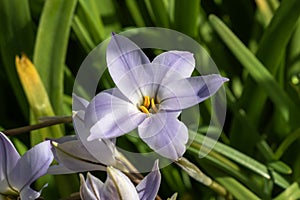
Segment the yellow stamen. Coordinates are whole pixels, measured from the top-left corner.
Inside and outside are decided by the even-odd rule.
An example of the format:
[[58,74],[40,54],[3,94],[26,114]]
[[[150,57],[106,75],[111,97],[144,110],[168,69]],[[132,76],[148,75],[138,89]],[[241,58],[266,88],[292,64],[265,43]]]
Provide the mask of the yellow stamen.
[[148,109],[144,106],[139,106],[139,109],[143,112],[147,114],[149,114],[149,113]]
[[152,108],[154,112],[158,112],[158,110],[155,104],[154,98],[152,98],[151,101],[151,108]]
[[145,108],[149,108],[150,104],[150,97],[149,96],[145,96],[144,98],[144,102],[143,105]]

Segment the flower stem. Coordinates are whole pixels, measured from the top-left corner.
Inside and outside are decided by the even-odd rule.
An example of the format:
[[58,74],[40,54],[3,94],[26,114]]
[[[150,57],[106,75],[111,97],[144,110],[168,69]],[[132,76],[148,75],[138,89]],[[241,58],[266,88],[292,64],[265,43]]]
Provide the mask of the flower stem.
[[233,199],[232,195],[221,185],[202,172],[196,165],[192,163],[187,159],[183,157],[181,158],[179,158],[175,163],[179,166],[185,171],[187,172],[189,176],[190,176],[199,182],[203,184],[211,189],[220,195],[225,197],[227,199]]
[[3,131],[4,134],[10,136],[19,134],[32,131],[35,130],[51,126],[59,124],[67,123],[71,123],[72,121],[72,117],[70,116],[65,116],[61,117],[49,117],[41,118],[42,120],[42,122],[37,124],[26,126],[21,127],[7,130]]

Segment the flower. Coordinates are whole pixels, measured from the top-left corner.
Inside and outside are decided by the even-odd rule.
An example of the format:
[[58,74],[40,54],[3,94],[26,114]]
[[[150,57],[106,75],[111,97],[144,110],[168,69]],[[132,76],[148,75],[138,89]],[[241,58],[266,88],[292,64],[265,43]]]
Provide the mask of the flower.
[[91,134],[87,140],[116,138],[138,128],[138,132],[141,139],[152,149],[163,156],[173,160],[176,160],[183,155],[186,149],[185,146],[188,140],[188,128],[178,118],[182,110],[198,104],[213,95],[228,79],[224,78],[217,74],[202,76],[190,77],[195,67],[195,61],[192,53],[184,51],[170,51],[160,54],[151,62],[138,46],[128,39],[122,36],[114,34],[107,48],[106,58],[109,72],[117,88],[109,89],[101,92],[93,98],[87,108],[85,116],[85,123],[90,129]]
[[47,170],[53,159],[53,155],[51,151],[51,146],[48,140],[35,146],[27,152],[21,157],[12,144],[8,138],[0,131],[0,199],[16,199],[20,197],[21,200],[35,199],[40,196],[40,192],[35,191],[30,188],[30,185],[38,178],[46,174]]
[[118,163],[116,159],[119,153],[118,153],[114,143],[110,140],[106,139],[100,140],[87,141],[87,138],[90,134],[89,129],[86,128],[83,120],[85,113],[85,109],[89,102],[84,99],[79,97],[74,94],[73,97],[73,107],[74,111],[73,120],[76,136],[67,136],[51,141],[51,143],[54,147],[53,151],[56,159],[60,165],[54,165],[49,168],[48,173],[53,174],[63,174],[79,172],[87,171],[102,170],[106,170],[106,166],[117,166]]
[[81,183],[80,194],[82,199],[98,199],[105,200],[109,199],[120,200],[154,200],[157,194],[161,180],[161,175],[159,171],[158,165],[158,161],[156,161],[152,170],[139,184],[135,187],[127,176],[117,169],[110,167],[107,168],[107,178],[105,184],[88,172],[86,182],[83,176],[84,175],[80,174]]

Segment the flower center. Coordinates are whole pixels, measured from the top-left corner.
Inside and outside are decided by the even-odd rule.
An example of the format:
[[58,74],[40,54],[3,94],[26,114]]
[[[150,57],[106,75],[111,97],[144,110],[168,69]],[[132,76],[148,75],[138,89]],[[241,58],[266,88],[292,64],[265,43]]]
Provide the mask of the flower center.
[[157,113],[158,111],[157,107],[156,106],[154,98],[151,98],[151,101],[149,96],[145,96],[144,99],[144,101],[142,105],[140,106],[139,107],[140,111],[142,111],[144,113],[148,114],[153,113]]

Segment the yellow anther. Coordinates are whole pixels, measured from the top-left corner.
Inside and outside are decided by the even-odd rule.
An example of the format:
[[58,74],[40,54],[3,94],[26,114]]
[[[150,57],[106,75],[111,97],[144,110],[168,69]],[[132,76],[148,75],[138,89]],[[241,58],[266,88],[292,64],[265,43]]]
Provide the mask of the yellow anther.
[[158,112],[158,110],[155,104],[154,98],[152,98],[151,101],[151,108],[152,108],[154,112]]
[[147,114],[149,114],[149,110],[144,106],[139,106],[139,109],[143,112]]
[[149,108],[150,104],[150,97],[149,96],[145,96],[144,98],[144,102],[143,105],[145,108]]

